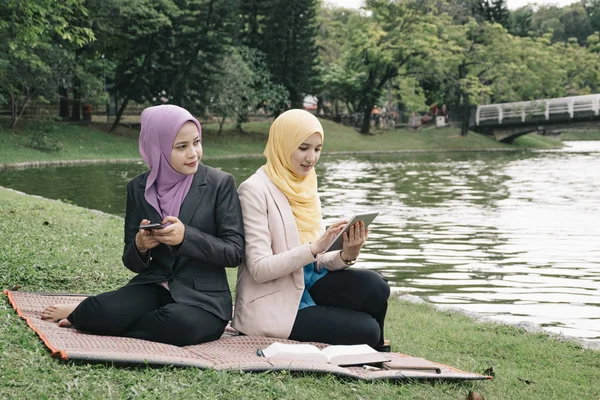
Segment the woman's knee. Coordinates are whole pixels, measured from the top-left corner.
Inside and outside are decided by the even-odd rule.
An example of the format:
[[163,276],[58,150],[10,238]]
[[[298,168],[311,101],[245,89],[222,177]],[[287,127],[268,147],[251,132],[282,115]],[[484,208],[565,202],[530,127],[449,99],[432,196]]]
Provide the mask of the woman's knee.
[[122,323],[115,309],[105,302],[100,300],[97,296],[93,296],[84,299],[68,318],[76,329],[89,332],[94,334],[107,335],[118,335],[125,329],[129,321]]
[[372,271],[364,271],[365,292],[369,294],[370,299],[378,303],[387,303],[390,295],[390,287],[388,283],[382,275],[376,272]]
[[381,336],[381,332],[380,327],[375,319],[371,318],[369,320],[364,322],[358,326],[353,330],[354,335],[356,335],[354,342],[359,343],[367,344],[372,347],[375,347],[379,341]]
[[222,335],[226,326],[226,322],[211,314],[203,311],[204,315],[198,315],[198,313],[172,312],[168,319],[168,323],[171,327],[174,334],[174,344],[181,346],[198,344],[219,339]]

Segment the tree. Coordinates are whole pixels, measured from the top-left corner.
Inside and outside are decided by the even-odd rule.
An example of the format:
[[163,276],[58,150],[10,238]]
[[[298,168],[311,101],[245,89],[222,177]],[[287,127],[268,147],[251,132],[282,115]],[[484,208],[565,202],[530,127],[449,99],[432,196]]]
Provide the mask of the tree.
[[79,13],[83,14],[88,13],[83,0],[30,0],[26,1],[6,0],[0,4],[0,14],[9,17],[0,21],[0,101],[11,103],[11,126],[15,126],[29,103],[33,100],[45,101],[54,97],[59,80],[56,71],[68,56],[63,49],[51,41],[51,37],[55,35],[62,40],[80,47],[94,39],[94,34],[89,28],[78,25],[72,16]]
[[507,5],[506,0],[491,0],[491,3],[488,2],[488,6],[490,9],[491,20],[489,22],[497,23],[508,29],[510,25],[510,13]]
[[[179,15],[179,9],[172,0],[163,0],[156,2],[149,0],[139,0],[134,3],[123,1],[114,2],[115,7],[111,12],[113,20],[112,30],[108,31],[104,37],[102,51],[114,65],[114,74],[111,78],[112,83],[110,91],[116,96],[121,97],[121,103],[117,111],[115,119],[111,127],[111,131],[116,128],[124,111],[131,100],[142,102],[152,99],[162,87],[156,87],[161,75],[157,67],[159,60],[159,52],[168,46],[170,39],[170,29],[176,16]],[[170,65],[169,58],[164,58],[164,64]]]
[[600,32],[600,0],[583,0],[582,3],[585,9],[588,16],[591,28],[595,32]]
[[474,18],[478,22],[484,22],[497,23],[507,28],[509,27],[510,19],[510,13],[507,6],[506,0],[461,0],[457,1],[466,5],[471,12],[470,16]]
[[230,53],[222,61],[220,68],[220,78],[217,84],[213,87],[210,105],[210,111],[218,116],[219,128],[220,135],[225,119],[229,117],[236,117],[236,128],[243,133],[241,124],[247,120],[248,110],[263,109],[268,113],[280,108],[282,103],[287,103],[287,92],[283,86],[273,84],[270,80],[270,75],[264,63],[263,57],[257,50],[242,46],[238,48],[232,48]]
[[317,0],[299,0],[295,1],[281,0],[253,0],[241,3],[241,26],[239,40],[241,44],[261,51],[264,55],[274,84],[281,84],[287,89],[292,107],[300,108],[303,104],[304,95],[312,92],[317,56],[317,48],[315,43],[317,32],[316,14]]
[[581,3],[576,3],[563,8],[559,19],[563,26],[565,41],[571,38],[575,38],[580,45],[585,45],[587,37],[594,32],[590,23],[590,19],[584,7]]
[[514,38],[508,34],[502,26],[485,22],[479,23],[472,18],[469,23],[462,25],[453,25],[443,24],[439,26],[440,41],[445,47],[441,52],[436,53],[438,69],[436,73],[438,81],[443,81],[444,91],[450,95],[455,96],[457,105],[461,108],[463,117],[461,129],[461,135],[467,135],[470,121],[470,114],[472,106],[493,95],[494,86],[500,78],[515,65]]
[[209,100],[208,94],[212,85],[218,83],[219,78],[219,66],[234,42],[239,29],[238,20],[239,0],[176,0],[181,12],[174,20],[173,24],[169,31],[169,44],[160,52],[160,59],[170,60],[166,68],[162,68],[161,72],[163,80],[162,84],[172,102],[188,109],[193,112],[202,113]]
[[510,20],[510,24],[509,31],[512,35],[524,37],[529,36],[532,30],[532,20],[534,12],[531,6],[527,5],[516,10],[511,13]]
[[433,14],[433,2],[421,1],[389,2],[384,0],[366,0],[367,8],[372,11],[372,17],[362,16],[356,23],[359,29],[351,31],[345,55],[345,69],[356,72],[353,78],[359,81],[361,94],[357,108],[363,115],[360,132],[369,135],[370,129],[371,111],[381,98],[390,81],[400,74],[409,75],[422,66],[423,61],[433,50],[437,44],[436,29],[432,21],[436,18]]
[[354,30],[362,29],[360,12],[352,9],[330,8],[322,6],[319,10],[318,22],[319,26],[319,34],[317,38],[317,45],[319,54],[314,84],[315,92],[319,101],[319,105],[321,109],[325,108],[326,100],[333,105],[336,114],[341,113],[343,108],[351,113],[357,111],[360,94],[360,88],[359,72],[346,67],[348,52],[352,51],[345,44],[349,43],[348,37],[352,37]]
[[275,6],[271,7],[266,17],[265,22],[263,42],[261,49],[265,55],[273,78],[274,83],[283,85],[288,91],[292,108],[299,108],[303,106],[304,95],[311,92],[311,86],[317,55],[317,48],[315,42],[317,32],[316,15],[317,0],[298,0],[294,1],[278,0]]
[[219,129],[218,134],[220,135],[226,118],[231,117],[240,113],[240,109],[244,103],[244,98],[249,98],[251,95],[253,80],[252,72],[239,53],[234,49],[230,54],[223,58],[220,68],[221,74],[221,78],[215,86],[210,105],[210,111],[218,117]]
[[266,62],[264,54],[256,49],[244,46],[239,46],[237,50],[250,71],[252,77],[250,86],[242,100],[241,106],[238,110],[236,122],[236,129],[243,133],[242,123],[248,121],[248,112],[261,110],[269,115],[275,115],[289,104],[289,94],[287,90],[283,85],[274,83]]

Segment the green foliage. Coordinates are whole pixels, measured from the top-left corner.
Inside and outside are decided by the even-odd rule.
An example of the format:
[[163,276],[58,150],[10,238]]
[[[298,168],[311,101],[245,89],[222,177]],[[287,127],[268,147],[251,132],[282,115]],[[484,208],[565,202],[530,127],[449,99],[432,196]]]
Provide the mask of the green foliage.
[[479,22],[497,23],[507,28],[508,28],[510,21],[510,16],[506,0],[468,0],[464,1],[469,5],[471,12],[471,16]]
[[87,26],[78,25],[77,15],[88,15],[84,0],[30,0],[26,1],[8,0],[0,3],[0,15],[11,16],[0,23],[0,92],[3,98],[11,103],[17,112],[12,117],[12,126],[15,125],[29,103],[34,100],[53,98],[57,87],[56,83],[60,78],[61,65],[68,61],[69,57],[61,43],[81,46],[95,39],[94,33]]
[[223,58],[227,55],[231,46],[235,41],[238,30],[238,18],[239,0],[201,0],[183,1],[177,0],[176,4],[179,8],[179,12],[172,20],[172,26],[166,33],[165,39],[152,65],[157,67],[156,74],[155,93],[163,88],[173,103],[180,105],[194,112],[201,113],[209,102],[212,87],[220,80],[220,66]]
[[598,35],[600,0],[586,0],[560,8],[553,6],[526,7],[513,11],[507,24],[506,0],[387,1],[368,0],[364,11],[330,8],[314,0],[289,1],[285,0],[159,0],[64,0],[7,0],[0,3],[0,14],[8,16],[0,21],[0,103],[14,106],[13,126],[33,101],[72,103],[73,114],[61,110],[61,117],[78,119],[81,102],[103,108],[106,100],[105,84],[118,99],[121,115],[130,100],[142,104],[175,103],[200,115],[223,91],[223,66],[232,63],[230,48],[236,48],[247,68],[227,72],[252,76],[238,93],[230,92],[236,110],[224,113],[238,118],[238,126],[247,119],[247,112],[260,108],[274,115],[289,106],[301,107],[304,94],[317,94],[321,110],[328,107],[337,112],[363,113],[362,132],[369,132],[370,112],[374,106],[423,110],[432,102],[451,104],[453,109],[483,102],[511,101],[598,92],[600,40]]
[[342,45],[339,59],[329,63],[329,69],[323,78],[324,93],[328,98],[342,101],[350,111],[362,113],[361,133],[369,134],[371,110],[380,103],[389,85],[396,77],[414,75],[421,70],[436,46],[434,19],[431,9],[433,2],[423,1],[391,2],[374,0],[366,2],[367,8],[372,12],[371,16],[359,13],[349,14],[336,14],[340,19],[338,25],[333,25],[330,29],[333,41],[340,36],[340,30],[347,41]]
[[210,107],[211,113],[219,117],[219,134],[221,134],[223,125],[225,118],[239,115],[244,104],[244,100],[254,97],[252,92],[254,80],[253,72],[236,49],[232,49],[231,53],[223,58],[220,68],[220,78],[214,88],[214,94],[211,100]]
[[31,138],[29,143],[29,147],[38,150],[46,152],[56,152],[62,149],[62,143],[54,138],[54,134],[57,130],[55,125],[51,124],[50,121],[39,120],[29,126],[29,134]]
[[[242,2],[240,40],[241,44],[261,51],[264,55],[274,84],[284,86],[289,94],[289,98],[292,107],[302,108],[304,96],[312,91],[315,64],[317,55],[316,39],[317,31],[316,16],[317,0],[299,0],[295,1],[281,0],[256,1]],[[287,107],[281,105],[280,111]]]
[[283,85],[274,83],[268,67],[265,55],[257,49],[244,46],[239,46],[237,50],[248,67],[252,76],[250,87],[243,98],[242,103],[237,116],[237,126],[241,131],[241,124],[247,121],[247,113],[249,110],[258,111],[262,111],[269,115],[276,115],[289,104],[289,93]]
[[509,30],[512,35],[524,37],[531,34],[532,26],[532,20],[534,13],[533,8],[529,5],[517,9],[510,14],[510,25]]

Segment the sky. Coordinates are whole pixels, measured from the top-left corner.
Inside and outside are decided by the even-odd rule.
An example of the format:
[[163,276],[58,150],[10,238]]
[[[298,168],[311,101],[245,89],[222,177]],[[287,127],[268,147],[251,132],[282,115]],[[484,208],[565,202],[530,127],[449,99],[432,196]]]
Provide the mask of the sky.
[[[516,9],[525,5],[529,3],[534,3],[547,5],[552,4],[561,7],[579,1],[577,0],[507,0],[507,4],[510,9]],[[324,0],[338,6],[343,6],[349,8],[359,8],[363,4],[363,0]]]

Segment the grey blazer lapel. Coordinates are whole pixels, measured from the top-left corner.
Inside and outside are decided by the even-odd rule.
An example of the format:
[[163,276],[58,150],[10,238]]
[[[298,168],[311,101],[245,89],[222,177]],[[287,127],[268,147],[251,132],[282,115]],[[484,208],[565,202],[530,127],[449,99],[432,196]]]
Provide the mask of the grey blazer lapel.
[[179,218],[183,224],[189,224],[191,221],[198,207],[201,203],[204,195],[207,189],[207,179],[206,175],[207,173],[205,165],[200,162],[198,170],[194,175],[192,183],[188,193],[185,198],[180,210]]

